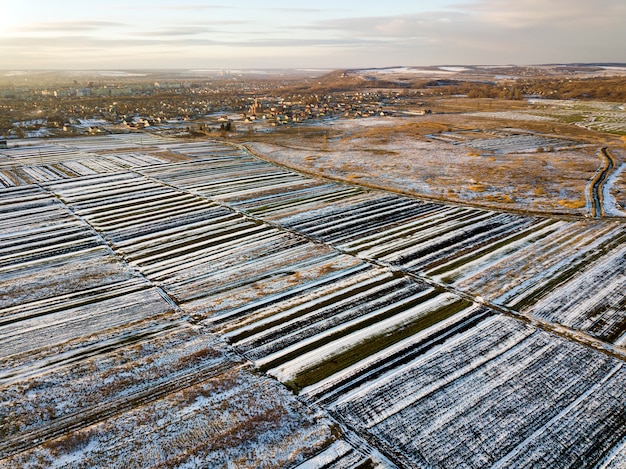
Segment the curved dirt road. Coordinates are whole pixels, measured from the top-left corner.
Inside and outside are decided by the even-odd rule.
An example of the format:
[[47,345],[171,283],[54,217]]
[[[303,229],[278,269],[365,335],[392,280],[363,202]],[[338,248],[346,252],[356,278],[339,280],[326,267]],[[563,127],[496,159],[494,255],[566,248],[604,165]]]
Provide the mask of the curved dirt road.
[[605,160],[603,172],[601,172],[592,179],[592,184],[590,188],[592,204],[591,216],[595,218],[599,218],[606,215],[603,202],[603,187],[609,177],[615,169],[616,163],[614,156],[610,152],[607,147],[603,147],[600,151]]

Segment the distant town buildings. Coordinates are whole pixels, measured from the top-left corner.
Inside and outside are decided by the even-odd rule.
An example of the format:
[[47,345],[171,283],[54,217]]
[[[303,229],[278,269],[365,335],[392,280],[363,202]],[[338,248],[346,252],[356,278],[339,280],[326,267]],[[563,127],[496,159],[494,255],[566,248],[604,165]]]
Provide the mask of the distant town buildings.
[[[58,83],[39,86],[15,84],[0,90],[0,138],[22,138],[30,136],[61,136],[160,129],[186,130],[197,128],[189,124],[195,122],[206,131],[218,130],[229,121],[237,121],[236,114],[245,123],[257,122],[266,126],[294,125],[312,120],[323,120],[337,117],[354,118],[394,115],[395,92],[372,92],[368,91],[338,92],[326,94],[307,93],[281,94],[276,83],[263,80],[256,82],[237,81],[229,78],[214,81],[168,80],[128,82],[102,81],[97,80],[81,83],[77,79],[62,85]],[[242,131],[252,127],[242,126],[236,129]]]
[[255,98],[254,103],[250,106],[249,110],[249,114],[255,116],[259,115],[262,113],[263,109],[257,98]]

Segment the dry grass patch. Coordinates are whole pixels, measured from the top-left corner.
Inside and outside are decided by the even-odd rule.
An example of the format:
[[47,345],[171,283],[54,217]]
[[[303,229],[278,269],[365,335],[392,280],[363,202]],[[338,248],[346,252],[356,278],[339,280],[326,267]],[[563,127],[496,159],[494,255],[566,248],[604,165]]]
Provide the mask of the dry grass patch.
[[495,195],[489,194],[484,196],[484,200],[489,203],[504,204],[512,204],[516,202],[515,198],[508,194],[501,194]]
[[469,186],[468,189],[474,192],[483,192],[486,190],[486,186],[484,184],[480,183],[474,183]]
[[586,206],[586,201],[584,200],[568,200],[562,199],[558,201],[558,204],[562,207],[573,209],[578,209],[582,208]]

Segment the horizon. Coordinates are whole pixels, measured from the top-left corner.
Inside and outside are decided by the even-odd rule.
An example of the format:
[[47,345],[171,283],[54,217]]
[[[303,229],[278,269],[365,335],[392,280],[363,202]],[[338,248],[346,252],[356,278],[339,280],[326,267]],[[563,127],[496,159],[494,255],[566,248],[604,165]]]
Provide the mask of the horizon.
[[[572,62],[570,63],[530,63],[526,64],[520,63],[496,64],[480,63],[482,64],[447,63],[423,65],[407,65],[356,67],[347,68],[299,67],[269,67],[265,68],[257,67],[246,68],[240,67],[187,68],[189,67],[175,68],[92,68],[4,68],[0,67],[0,72],[6,72],[18,74],[29,73],[61,73],[124,72],[129,74],[121,77],[132,78],[133,72],[138,77],[142,77],[141,73],[162,72],[195,72],[199,73],[212,72],[218,73],[225,72],[237,73],[272,72],[316,72],[331,73],[337,71],[353,71],[411,69],[435,72],[454,67],[469,67],[467,71],[471,71],[472,68],[479,70],[486,68],[491,68],[495,69],[506,68],[581,67],[622,68],[626,68],[626,62]],[[3,76],[12,76],[8,73]]]
[[71,1],[56,4],[35,0],[27,4],[5,1],[0,2],[5,26],[0,33],[0,53],[3,57],[2,70],[112,70],[259,69],[344,69],[389,68],[403,64],[408,67],[444,66],[435,64],[475,65],[617,63],[626,62],[622,44],[626,42],[626,4],[619,0],[601,0],[597,2],[556,0],[547,5],[537,0],[459,0],[404,2],[347,1],[339,5],[329,1],[303,2],[295,7],[283,0],[265,1],[263,7],[249,0],[232,3],[188,0],[183,4],[169,0],[136,1],[132,5],[116,0],[103,4],[87,4]]

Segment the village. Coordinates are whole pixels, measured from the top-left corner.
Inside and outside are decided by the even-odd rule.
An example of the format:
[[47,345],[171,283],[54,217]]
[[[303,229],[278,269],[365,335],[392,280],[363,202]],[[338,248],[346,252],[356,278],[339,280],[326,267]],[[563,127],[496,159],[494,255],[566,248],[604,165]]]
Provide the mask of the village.
[[293,84],[282,79],[236,80],[228,76],[210,80],[166,81],[149,81],[145,77],[133,79],[123,83],[99,82],[87,78],[85,83],[57,84],[53,82],[44,86],[4,85],[0,82],[0,139],[60,137],[114,133],[141,130],[171,131],[170,133],[208,132],[225,128],[224,122],[256,123],[271,126],[300,123],[337,117],[358,118],[393,115],[396,111],[394,106],[403,100],[420,94],[410,90],[394,89],[317,93],[293,93],[289,86]]

